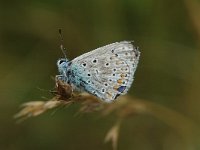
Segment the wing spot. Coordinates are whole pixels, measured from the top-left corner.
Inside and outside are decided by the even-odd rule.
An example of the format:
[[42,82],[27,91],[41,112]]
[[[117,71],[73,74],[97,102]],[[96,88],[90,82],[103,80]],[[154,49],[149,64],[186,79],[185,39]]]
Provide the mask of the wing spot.
[[116,94],[115,98],[113,99],[115,99],[120,96],[120,94]]
[[86,63],[84,63],[81,65],[85,67],[86,65]]
[[125,77],[125,74],[123,74],[119,75],[123,78]]
[[88,74],[88,76],[91,76],[91,74]]
[[126,86],[121,86],[117,89],[118,91],[119,92],[123,93],[126,88]]
[[115,57],[116,56],[112,56],[111,55],[110,60],[113,60]]
[[127,71],[129,69],[127,68],[121,68],[122,71]]
[[91,92],[94,93],[92,94],[98,97],[96,91]]
[[93,63],[97,63],[97,59],[95,59],[94,58]]

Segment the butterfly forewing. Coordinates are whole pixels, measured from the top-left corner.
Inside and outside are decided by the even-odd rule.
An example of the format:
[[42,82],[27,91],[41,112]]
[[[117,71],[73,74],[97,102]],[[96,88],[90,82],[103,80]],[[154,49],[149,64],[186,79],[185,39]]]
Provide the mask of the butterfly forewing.
[[121,42],[118,42],[101,47],[94,50],[90,52],[84,54],[72,60],[71,69],[73,75],[71,78],[72,83],[76,88],[84,90],[108,102],[109,102],[117,98],[118,96],[126,94],[131,85],[133,81],[133,76],[137,66],[139,59],[140,52],[133,46],[131,42],[125,41]]

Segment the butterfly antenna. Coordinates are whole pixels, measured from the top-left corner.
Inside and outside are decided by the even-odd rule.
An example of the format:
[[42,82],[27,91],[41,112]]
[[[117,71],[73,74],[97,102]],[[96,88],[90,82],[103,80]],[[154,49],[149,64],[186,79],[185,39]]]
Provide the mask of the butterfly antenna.
[[66,56],[66,48],[64,48],[63,43],[64,40],[63,39],[62,29],[60,27],[59,31],[60,39],[61,39],[61,43],[60,48],[66,60],[67,57]]

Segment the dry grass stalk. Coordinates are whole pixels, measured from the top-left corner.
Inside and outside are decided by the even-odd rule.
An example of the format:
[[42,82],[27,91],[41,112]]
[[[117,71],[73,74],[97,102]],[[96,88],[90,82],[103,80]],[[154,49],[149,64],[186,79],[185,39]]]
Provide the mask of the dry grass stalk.
[[103,141],[107,142],[111,142],[112,144],[113,150],[117,150],[118,139],[119,135],[119,131],[121,123],[121,120],[119,120],[107,133],[106,137],[105,135],[105,140]]
[[[56,90],[52,92],[56,95],[51,99],[47,101],[35,101],[29,102],[22,104],[22,110],[13,117],[20,119],[20,121],[28,118],[37,116],[51,109],[56,107],[69,105],[75,103],[80,104],[79,112],[83,113],[87,113],[91,112],[98,111],[104,116],[106,116],[112,113],[116,115],[117,120],[121,120],[126,118],[131,117],[137,114],[149,114],[160,120],[161,120],[173,128],[174,128],[184,137],[188,137],[194,134],[193,130],[197,131],[197,127],[189,120],[183,116],[178,113],[159,105],[146,101],[125,96],[120,97],[120,100],[114,102],[109,104],[104,103],[99,100],[94,96],[85,93],[77,94],[72,92],[71,86],[60,81],[56,81]],[[118,121],[108,132],[105,139],[105,142],[112,142],[112,146],[114,150],[118,149],[117,148],[117,144],[118,140],[121,121]],[[186,138],[185,140],[188,145],[192,145],[190,144],[194,142]]]

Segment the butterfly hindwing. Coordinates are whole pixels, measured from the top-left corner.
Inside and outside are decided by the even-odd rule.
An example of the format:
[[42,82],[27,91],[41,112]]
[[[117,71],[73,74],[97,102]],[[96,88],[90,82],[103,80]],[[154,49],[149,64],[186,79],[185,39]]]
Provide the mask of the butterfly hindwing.
[[131,42],[125,41],[121,42],[118,42],[101,47],[94,50],[90,52],[84,54],[72,60],[71,69],[73,76],[71,76],[71,81],[77,89],[82,89],[108,102],[109,102],[115,99],[120,95],[126,94],[131,85],[133,81],[133,76],[136,69],[139,58],[140,53],[137,48],[134,47]]

